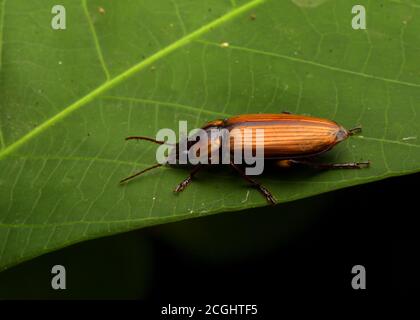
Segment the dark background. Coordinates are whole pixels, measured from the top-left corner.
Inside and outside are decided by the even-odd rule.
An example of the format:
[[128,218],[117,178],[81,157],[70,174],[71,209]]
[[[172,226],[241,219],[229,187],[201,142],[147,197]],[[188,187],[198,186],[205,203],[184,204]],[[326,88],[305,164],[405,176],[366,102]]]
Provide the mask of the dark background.
[[[284,297],[326,297],[331,298],[356,297],[388,297],[409,295],[418,290],[420,281],[418,256],[419,226],[415,221],[419,211],[417,206],[419,173],[349,188],[289,203],[238,212],[227,213],[154,227],[82,243],[37,258],[0,273],[0,299],[141,299],[144,304],[186,303],[249,303],[272,308]],[[65,265],[67,274],[67,290],[51,290],[51,267],[56,264]],[[361,263],[366,269],[366,290],[353,290],[351,286],[351,267]]]

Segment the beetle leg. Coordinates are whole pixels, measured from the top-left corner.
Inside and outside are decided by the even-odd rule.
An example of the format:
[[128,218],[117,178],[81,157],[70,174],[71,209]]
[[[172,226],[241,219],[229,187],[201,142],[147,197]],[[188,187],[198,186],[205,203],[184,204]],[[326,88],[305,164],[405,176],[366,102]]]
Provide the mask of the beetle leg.
[[355,162],[343,163],[318,163],[305,160],[288,160],[290,163],[295,164],[300,164],[308,166],[315,168],[324,169],[357,169],[366,168],[370,166],[370,161]]
[[244,179],[250,183],[260,191],[264,196],[269,203],[273,204],[273,205],[277,203],[277,202],[276,198],[272,195],[270,191],[255,180],[246,175],[241,169],[232,162],[230,162],[230,164]]
[[192,181],[192,179],[194,176],[202,167],[201,165],[196,165],[191,171],[188,177],[185,179],[180,183],[177,186],[174,190],[175,193],[178,193],[184,190]]
[[352,135],[362,132],[362,128],[359,124],[359,126],[357,126],[348,130],[349,134]]

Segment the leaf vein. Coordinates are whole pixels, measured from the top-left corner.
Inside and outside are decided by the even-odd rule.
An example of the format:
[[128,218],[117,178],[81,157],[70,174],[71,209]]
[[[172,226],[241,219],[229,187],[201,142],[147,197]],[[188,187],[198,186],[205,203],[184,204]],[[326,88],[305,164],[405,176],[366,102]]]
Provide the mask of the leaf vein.
[[[389,83],[397,84],[405,86],[420,88],[420,84],[411,82],[403,81],[396,79],[392,79],[370,74],[360,72],[342,68],[324,64],[304,59],[267,51],[252,48],[230,45],[228,49],[234,50],[238,50],[279,58],[299,63],[315,66],[320,68],[329,70],[353,75],[365,78],[383,81]],[[216,43],[205,40],[196,40],[196,42],[210,45],[215,46],[220,46]]]
[[111,78],[110,73],[107,67],[102,51],[97,34],[90,15],[87,4],[86,0],[82,0],[82,5],[91,31],[95,46],[98,56],[98,58],[105,74],[107,80],[108,82]]
[[175,9],[175,12],[178,19],[180,23],[183,34],[184,35],[186,34],[186,30],[185,25],[180,13],[179,8],[177,4],[174,0],[171,0],[172,3]]
[[[1,9],[0,18],[0,73],[2,70],[3,50],[3,38],[4,28],[5,10],[5,6],[6,0],[3,0],[1,4],[0,11]],[[0,124],[0,150],[4,149],[6,145],[5,143],[1,122]]]
[[199,107],[197,107],[183,104],[163,101],[149,99],[137,98],[126,97],[110,96],[105,96],[101,98],[104,99],[110,99],[126,101],[133,102],[150,104],[154,104],[162,106],[168,106],[176,108],[181,108],[190,111],[205,113],[212,115],[218,115],[223,117],[227,117],[231,115],[223,112],[220,112],[203,109],[201,111]]

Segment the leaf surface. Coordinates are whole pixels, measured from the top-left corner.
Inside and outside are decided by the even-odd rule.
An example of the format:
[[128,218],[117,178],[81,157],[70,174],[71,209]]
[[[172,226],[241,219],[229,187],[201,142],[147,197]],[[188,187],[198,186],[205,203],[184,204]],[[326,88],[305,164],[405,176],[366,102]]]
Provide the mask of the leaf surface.
[[205,121],[246,113],[277,113],[283,110],[333,119],[348,128],[362,123],[363,135],[349,139],[332,150],[328,161],[344,162],[370,159],[373,167],[366,170],[281,172],[259,178],[276,196],[281,203],[349,186],[419,171],[420,43],[420,1],[361,1],[367,11],[367,30],[352,30],[352,4],[346,1],[204,0],[85,1],[61,0],[66,10],[66,30],[51,29],[52,9],[56,0],[0,0],[0,268],[4,269],[27,259],[76,242],[142,227],[215,213],[265,205],[265,200],[229,170],[202,174],[182,194],[175,196],[171,191],[186,175],[187,171],[164,168],[152,172],[122,187],[117,184],[120,179],[155,162],[156,145],[122,140],[129,135],[154,136],[160,128],[177,128],[179,120],[187,120],[190,129],[201,126]]

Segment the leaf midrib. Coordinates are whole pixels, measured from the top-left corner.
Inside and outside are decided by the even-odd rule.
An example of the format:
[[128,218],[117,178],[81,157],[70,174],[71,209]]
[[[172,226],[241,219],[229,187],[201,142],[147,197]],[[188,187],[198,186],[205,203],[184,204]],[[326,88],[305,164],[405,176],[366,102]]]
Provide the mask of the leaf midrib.
[[50,118],[39,125],[11,144],[0,151],[0,160],[8,155],[46,130],[59,121],[63,119],[78,109],[92,101],[103,93],[107,91],[134,75],[148,66],[178,49],[188,44],[193,40],[219,26],[231,20],[237,16],[265,2],[267,0],[253,0],[248,3],[235,8],[227,13],[203,26],[182,37],[140,62],[102,84],[81,98]]

